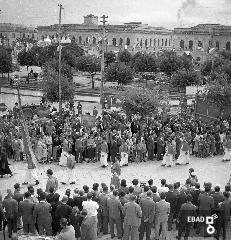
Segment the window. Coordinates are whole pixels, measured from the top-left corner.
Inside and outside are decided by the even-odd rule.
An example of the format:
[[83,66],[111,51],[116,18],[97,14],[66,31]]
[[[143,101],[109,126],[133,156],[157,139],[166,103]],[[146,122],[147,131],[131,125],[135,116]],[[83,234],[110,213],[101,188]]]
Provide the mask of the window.
[[226,51],[230,51],[230,42],[227,42],[226,45]]
[[152,39],[150,39],[150,46],[152,46]]
[[94,46],[96,43],[96,39],[97,38],[93,37],[93,42]]
[[12,33],[12,38],[15,38],[15,33]]
[[130,44],[130,38],[127,38],[126,45],[129,46]]
[[34,39],[34,33],[32,33],[32,39]]
[[113,38],[112,43],[113,46],[116,46],[116,38]]
[[145,42],[145,46],[146,48],[148,44],[148,40],[146,38]]
[[171,46],[171,39],[169,39],[169,46]]
[[203,47],[203,45],[201,41],[198,41],[198,47]]
[[142,48],[143,43],[142,38],[140,41],[140,45]]
[[212,45],[212,41],[209,41],[209,46],[211,49]]
[[164,46],[164,39],[162,39],[162,46]]
[[121,37],[119,40],[119,45],[122,46],[123,44],[123,39]]
[[193,50],[193,41],[191,39],[189,42],[189,50]]
[[166,47],[168,42],[166,38],[165,43],[165,45]]
[[25,33],[23,33],[23,38],[25,38]]
[[216,45],[217,50],[219,50],[220,46],[219,45],[219,40],[218,42],[217,40]]
[[156,46],[156,39],[154,39],[154,46]]
[[158,38],[158,47],[160,44],[160,40]]
[[184,49],[184,40],[181,40],[180,43],[180,48],[183,49]]
[[82,38],[83,37],[79,36],[79,41],[80,45],[82,42]]

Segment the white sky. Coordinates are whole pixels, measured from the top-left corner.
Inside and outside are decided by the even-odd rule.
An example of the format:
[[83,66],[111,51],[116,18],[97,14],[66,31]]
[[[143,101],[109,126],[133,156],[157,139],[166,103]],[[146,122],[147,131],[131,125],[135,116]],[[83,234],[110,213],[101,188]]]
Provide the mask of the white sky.
[[[163,26],[169,28],[178,27],[180,23],[184,26],[191,26],[200,23],[217,23],[231,25],[231,0],[61,0],[0,0],[0,10],[1,8],[0,22],[9,22],[35,26],[40,25],[48,25],[58,23],[58,17],[59,9],[57,5],[58,3],[62,3],[64,8],[62,23],[83,23],[83,16],[91,13],[98,16],[105,14],[109,16],[109,24],[117,24],[132,21],[140,21],[155,26]],[[179,12],[181,13],[181,20],[177,17]]]

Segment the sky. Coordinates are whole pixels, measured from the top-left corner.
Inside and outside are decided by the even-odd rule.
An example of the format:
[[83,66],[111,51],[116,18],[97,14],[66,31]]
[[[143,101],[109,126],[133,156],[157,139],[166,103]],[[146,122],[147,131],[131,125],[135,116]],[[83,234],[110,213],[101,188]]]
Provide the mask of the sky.
[[0,0],[0,7],[1,11],[0,18],[0,22],[24,24],[30,26],[49,25],[58,23],[59,8],[58,6],[59,2],[63,5],[64,9],[62,13],[62,23],[83,23],[83,16],[89,14],[93,14],[97,16],[108,15],[109,24],[122,24],[126,22],[139,21],[154,26],[162,26],[171,29],[175,27],[186,27],[193,26],[200,23],[216,23],[228,25],[231,25],[231,0]]

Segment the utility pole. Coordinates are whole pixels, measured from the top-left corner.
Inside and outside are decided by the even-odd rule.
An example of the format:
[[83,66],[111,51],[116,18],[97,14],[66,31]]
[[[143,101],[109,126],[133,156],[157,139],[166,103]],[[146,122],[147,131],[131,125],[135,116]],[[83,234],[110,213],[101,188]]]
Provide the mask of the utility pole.
[[59,71],[58,76],[59,92],[59,112],[61,117],[62,111],[62,99],[61,94],[62,96],[61,81],[61,49],[62,51],[61,46],[61,18],[62,10],[64,9],[61,4],[58,4],[59,8],[59,47],[58,45],[59,53]]
[[105,62],[104,58],[105,44],[105,40],[106,34],[105,25],[107,21],[108,16],[104,15],[100,18],[102,18],[102,21],[99,21],[103,23],[103,31],[102,44],[102,48],[101,65],[101,79],[100,96],[100,100],[102,105],[102,109],[104,109],[105,105],[104,100],[103,88],[104,74],[104,70]]

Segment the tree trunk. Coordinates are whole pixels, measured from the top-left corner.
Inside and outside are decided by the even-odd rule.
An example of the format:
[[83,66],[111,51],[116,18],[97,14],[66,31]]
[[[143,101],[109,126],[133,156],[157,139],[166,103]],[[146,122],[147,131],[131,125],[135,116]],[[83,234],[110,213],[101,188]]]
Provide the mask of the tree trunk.
[[94,78],[95,77],[91,76],[92,80],[92,89],[94,89]]

